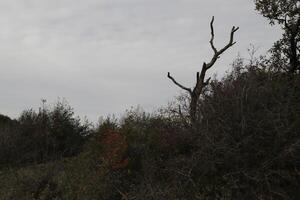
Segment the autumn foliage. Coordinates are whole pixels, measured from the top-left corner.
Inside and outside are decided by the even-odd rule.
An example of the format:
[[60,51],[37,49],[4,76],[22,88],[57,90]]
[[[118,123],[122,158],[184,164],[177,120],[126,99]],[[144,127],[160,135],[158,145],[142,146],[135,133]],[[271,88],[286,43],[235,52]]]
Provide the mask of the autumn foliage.
[[125,168],[128,164],[128,159],[126,156],[126,154],[128,146],[124,136],[119,133],[119,132],[111,130],[108,130],[108,131],[104,133],[102,139],[101,137],[101,142],[103,150],[102,155],[104,162],[112,169],[118,169]]

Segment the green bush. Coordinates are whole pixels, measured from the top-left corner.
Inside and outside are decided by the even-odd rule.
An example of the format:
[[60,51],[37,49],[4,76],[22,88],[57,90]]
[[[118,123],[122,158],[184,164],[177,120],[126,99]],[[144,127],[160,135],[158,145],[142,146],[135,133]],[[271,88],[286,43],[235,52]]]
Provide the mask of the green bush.
[[82,123],[79,118],[74,116],[73,110],[66,102],[58,102],[51,108],[40,108],[38,112],[31,109],[23,111],[18,120],[14,123],[13,127],[1,132],[2,142],[5,143],[1,146],[1,150],[0,152],[4,154],[0,159],[0,165],[5,166],[20,165],[28,163],[39,163],[63,157],[73,156],[82,151],[82,148],[87,136],[90,132],[90,125],[87,123]]

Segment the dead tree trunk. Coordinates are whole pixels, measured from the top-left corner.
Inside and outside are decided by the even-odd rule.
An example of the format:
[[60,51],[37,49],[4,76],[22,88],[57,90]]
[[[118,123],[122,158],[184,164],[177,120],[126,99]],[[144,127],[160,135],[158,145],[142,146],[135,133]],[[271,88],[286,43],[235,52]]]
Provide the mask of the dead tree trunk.
[[186,90],[189,94],[191,99],[190,100],[190,118],[192,125],[194,125],[198,118],[197,113],[198,102],[201,94],[202,94],[204,88],[209,84],[210,79],[209,77],[206,81],[205,78],[206,72],[212,67],[219,58],[221,54],[225,52],[225,51],[236,43],[236,42],[233,41],[234,37],[234,33],[240,28],[234,26],[232,27],[230,35],[230,39],[227,45],[222,48],[223,49],[217,50],[217,49],[214,44],[214,29],[213,25],[214,21],[214,17],[213,16],[210,25],[211,33],[211,37],[210,42],[211,47],[214,52],[214,54],[209,63],[204,62],[202,68],[201,72],[197,72],[196,77],[196,84],[193,89],[184,86],[179,83],[171,76],[169,71],[167,77],[172,80],[173,83],[184,90]]

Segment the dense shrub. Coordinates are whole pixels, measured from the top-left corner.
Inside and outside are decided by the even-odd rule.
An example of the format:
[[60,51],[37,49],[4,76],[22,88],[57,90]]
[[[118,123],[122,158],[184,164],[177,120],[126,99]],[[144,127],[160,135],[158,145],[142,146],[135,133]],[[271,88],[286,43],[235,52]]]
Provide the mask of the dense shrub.
[[202,188],[201,192],[215,198],[225,192],[230,192],[230,199],[298,199],[300,183],[299,167],[300,163],[300,88],[300,75],[275,74],[253,66],[245,68],[237,68],[222,80],[212,82],[210,91],[203,97],[200,108],[202,119],[199,123],[197,149],[194,153],[196,159],[194,163],[194,175]]
[[17,153],[17,148],[21,142],[20,138],[17,136],[19,136],[18,127],[18,122],[15,120],[13,120],[6,116],[2,115],[0,115],[0,168],[7,163],[10,163]]
[[79,118],[74,116],[73,110],[66,102],[58,102],[51,108],[40,108],[38,112],[31,109],[23,111],[21,115],[12,128],[2,131],[1,137],[5,143],[1,148],[0,152],[4,154],[0,159],[0,165],[15,165],[34,162],[38,163],[63,157],[72,156],[78,154],[82,149],[83,143],[84,145],[85,136],[89,134],[89,123],[82,124]]
[[214,80],[201,99],[198,112],[201,117],[196,127],[188,127],[184,116],[177,114],[166,114],[150,115],[137,111],[129,111],[118,126],[112,126],[127,139],[128,166],[119,170],[108,169],[106,174],[101,178],[103,192],[107,195],[106,199],[120,199],[125,193],[128,199],[260,199],[298,199],[300,156],[300,100],[300,79],[298,75],[291,76],[286,74],[274,73],[258,66],[244,66],[241,62],[234,70],[221,80]]

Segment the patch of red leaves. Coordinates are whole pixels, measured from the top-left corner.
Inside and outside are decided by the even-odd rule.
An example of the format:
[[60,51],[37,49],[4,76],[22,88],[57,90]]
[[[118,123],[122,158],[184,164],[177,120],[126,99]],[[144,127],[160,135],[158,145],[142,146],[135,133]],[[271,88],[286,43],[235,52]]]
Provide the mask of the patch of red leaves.
[[120,169],[127,167],[128,163],[128,159],[126,156],[126,154],[128,146],[124,136],[119,133],[120,132],[109,130],[104,134],[102,138],[103,152],[103,157],[106,162],[109,166],[111,168],[115,170]]

